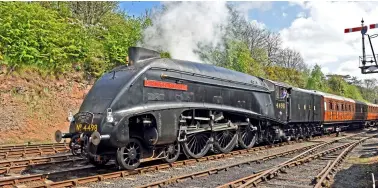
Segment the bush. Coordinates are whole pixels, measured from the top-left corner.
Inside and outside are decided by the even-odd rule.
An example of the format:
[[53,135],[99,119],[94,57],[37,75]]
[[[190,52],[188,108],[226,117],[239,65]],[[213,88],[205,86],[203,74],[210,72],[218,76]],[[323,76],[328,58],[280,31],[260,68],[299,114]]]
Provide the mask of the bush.
[[52,70],[56,72],[64,72],[71,68],[71,62],[79,61],[84,58],[87,50],[82,40],[83,28],[78,24],[74,22],[69,22],[68,18],[62,18],[55,10],[46,9],[35,3],[11,2],[2,2],[0,5],[0,15],[2,15],[0,19],[0,38],[1,52],[6,60],[8,65],[13,67],[30,66],[35,66],[45,70]]

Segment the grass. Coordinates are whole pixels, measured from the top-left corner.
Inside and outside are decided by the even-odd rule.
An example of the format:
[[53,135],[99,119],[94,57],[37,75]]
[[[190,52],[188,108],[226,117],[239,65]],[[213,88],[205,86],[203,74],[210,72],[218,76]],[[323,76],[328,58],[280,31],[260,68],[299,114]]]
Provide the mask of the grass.
[[372,156],[374,157],[363,158],[355,157],[351,157],[348,159],[348,163],[355,164],[368,164],[377,163],[378,161],[378,156]]

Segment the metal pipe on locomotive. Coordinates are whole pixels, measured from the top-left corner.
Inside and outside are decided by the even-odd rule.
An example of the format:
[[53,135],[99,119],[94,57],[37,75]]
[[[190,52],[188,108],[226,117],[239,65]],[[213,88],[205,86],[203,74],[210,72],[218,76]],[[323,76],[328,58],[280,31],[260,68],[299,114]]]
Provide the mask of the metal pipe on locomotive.
[[[210,150],[217,152],[228,153],[236,147],[249,148],[260,142],[272,143],[277,141],[295,139],[322,133],[330,127],[334,132],[341,124],[325,124],[321,103],[324,99],[324,95],[289,87],[283,86],[275,82],[219,67],[211,65],[179,60],[161,58],[158,52],[142,48],[132,47],[129,52],[130,65],[118,67],[108,72],[98,79],[86,96],[78,112],[70,118],[70,126],[68,134],[57,131],[55,137],[58,142],[63,138],[71,138],[70,145],[73,154],[85,156],[94,166],[103,166],[111,159],[115,159],[117,165],[124,169],[136,169],[141,162],[158,159],[162,159],[169,163],[177,160],[182,151],[188,158],[199,158],[205,155]],[[309,98],[309,108],[315,109],[300,116],[293,116],[299,110],[292,107],[296,102],[290,95]],[[288,90],[288,96],[282,97],[279,93],[283,87]]]

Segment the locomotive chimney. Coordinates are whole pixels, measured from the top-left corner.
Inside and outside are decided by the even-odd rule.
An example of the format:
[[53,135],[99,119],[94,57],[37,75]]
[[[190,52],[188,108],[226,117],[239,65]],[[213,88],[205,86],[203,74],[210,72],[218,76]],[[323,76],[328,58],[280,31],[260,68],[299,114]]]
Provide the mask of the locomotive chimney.
[[129,65],[133,65],[133,64],[138,62],[138,61],[147,59],[156,58],[160,58],[160,54],[159,52],[144,48],[138,47],[130,47],[128,50],[128,57]]

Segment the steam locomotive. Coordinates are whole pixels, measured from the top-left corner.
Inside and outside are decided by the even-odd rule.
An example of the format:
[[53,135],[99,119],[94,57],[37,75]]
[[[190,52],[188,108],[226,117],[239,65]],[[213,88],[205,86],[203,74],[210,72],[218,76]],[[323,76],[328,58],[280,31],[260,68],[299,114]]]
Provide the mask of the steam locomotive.
[[201,158],[210,151],[226,153],[236,148],[252,148],[255,144],[263,142],[272,143],[285,140],[291,140],[334,132],[338,132],[353,127],[363,127],[369,125],[376,125],[378,120],[378,105],[366,103],[317,91],[311,91],[293,87],[280,83],[230,70],[212,65],[179,60],[161,58],[158,52],[144,48],[132,47],[129,51],[129,65],[121,66],[108,72],[98,79],[86,96],[77,114],[70,116],[70,125],[68,133],[56,132],[55,138],[58,143],[64,138],[70,138],[70,146],[73,154],[85,156],[92,164],[99,167],[103,166],[111,159],[115,159],[117,165],[123,169],[135,169],[143,162],[150,160],[162,159],[170,163],[176,161],[182,152],[189,158]]

